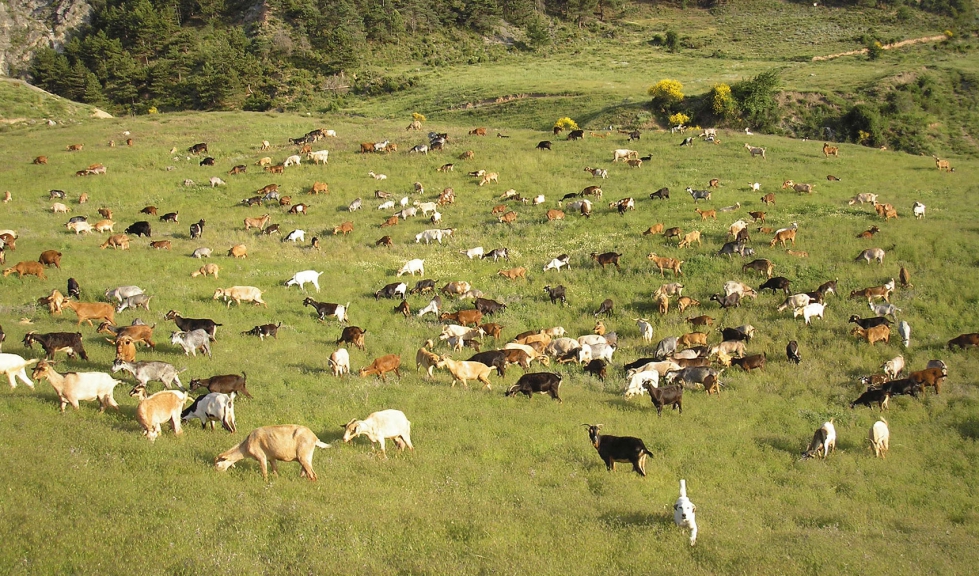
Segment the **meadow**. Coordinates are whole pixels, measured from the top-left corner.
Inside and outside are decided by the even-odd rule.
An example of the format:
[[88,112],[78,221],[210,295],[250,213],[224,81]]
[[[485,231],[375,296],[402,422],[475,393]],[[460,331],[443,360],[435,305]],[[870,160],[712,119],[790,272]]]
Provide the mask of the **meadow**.
[[[0,300],[5,352],[40,357],[20,344],[25,332],[75,331],[74,315],[53,316],[33,303],[74,276],[86,301],[101,300],[104,289],[134,283],[153,295],[152,312],[119,313],[120,324],[139,316],[156,327],[157,351],[140,349],[138,360],[159,359],[187,369],[182,379],[245,371],[254,400],[238,399],[238,433],[204,431],[189,422],[180,438],[167,431],[153,445],[139,434],[127,377],[115,392],[122,409],[99,414],[92,403],[60,415],[49,384],[0,392],[0,435],[4,457],[0,565],[5,573],[122,573],[137,565],[142,573],[562,573],[659,571],[665,573],[962,573],[976,563],[976,352],[945,350],[947,339],[976,329],[975,161],[953,158],[954,173],[938,173],[931,159],[844,145],[839,158],[823,158],[819,143],[756,135],[746,140],[767,149],[767,161],[747,155],[744,134],[721,132],[722,144],[678,147],[680,136],[650,131],[630,147],[620,133],[571,143],[543,132],[489,125],[488,137],[468,136],[469,124],[426,123],[452,137],[449,150],[424,156],[404,152],[426,138],[404,130],[405,120],[379,121],[354,117],[222,113],[115,119],[10,130],[0,135],[4,185],[14,199],[3,206],[0,227],[19,231],[17,250],[7,252],[7,266],[51,248],[64,252],[62,270],[49,269],[47,279],[5,277]],[[617,311],[605,324],[620,335],[620,347],[604,384],[572,364],[546,368],[563,374],[562,405],[545,397],[507,398],[502,393],[522,372],[514,367],[489,390],[450,388],[450,375],[439,369],[431,382],[411,369],[416,348],[440,331],[432,316],[405,319],[393,310],[397,302],[372,297],[406,259],[425,258],[427,279],[468,281],[509,308],[491,320],[505,325],[504,339],[524,330],[561,325],[573,336],[592,332],[599,302],[612,297]],[[720,398],[687,390],[683,415],[668,411],[658,419],[647,397],[624,400],[622,364],[652,352],[638,337],[634,317],[650,318],[658,339],[690,331],[683,318],[705,312],[727,327],[751,322],[759,333],[748,348],[770,358],[765,372],[724,371]],[[838,278],[841,296],[829,298],[826,319],[810,326],[775,310],[782,296],[763,295],[725,312],[707,300],[729,279],[760,285],[764,277],[741,271],[742,260],[716,256],[730,222],[762,208],[774,228],[798,221],[800,259],[768,246],[769,236],[752,231],[753,247],[801,292]],[[895,399],[888,414],[893,443],[887,460],[873,459],[866,434],[879,414],[847,406],[862,390],[858,379],[900,353],[914,370],[936,357],[949,363],[950,377],[940,396]],[[213,470],[213,459],[257,426],[302,423],[334,446],[313,457],[319,482],[301,480],[296,464],[285,464],[267,485],[250,459],[223,474]],[[304,268],[326,271],[317,300],[350,304],[350,323],[367,329],[367,351],[350,350],[354,371],[385,353],[402,355],[401,380],[331,376],[327,362],[340,329],[335,320],[320,323],[285,280]],[[48,189],[67,190],[72,214],[95,218],[98,206],[112,208],[119,232],[147,205],[180,213],[179,225],[151,221],[154,239],[171,239],[173,251],[154,251],[140,238],[126,251],[99,250],[100,237],[66,232],[64,214],[51,214]],[[882,283],[908,267],[914,286],[892,297],[914,330],[907,351],[895,339],[872,348],[849,334],[849,314],[871,315],[864,301],[847,299],[848,291]],[[444,226],[458,229],[446,245],[415,244],[414,235],[432,225],[416,218],[382,230],[374,189],[428,201],[446,186],[456,189],[457,203],[443,209]],[[383,458],[363,439],[341,443],[341,424],[383,408],[399,408],[412,420],[415,451]],[[272,140],[276,161],[293,152],[286,140],[318,127],[334,128],[340,136],[313,146],[331,150],[329,165],[293,167],[274,179],[255,168],[260,140]],[[641,436],[654,453],[643,479],[622,465],[607,473],[580,424],[603,423],[608,434]],[[657,314],[650,294],[665,281],[645,257],[650,252],[683,258],[685,292],[704,304],[685,313]],[[212,359],[186,357],[168,341],[173,325],[161,317],[170,309],[220,322]],[[605,192],[591,217],[546,223],[543,213],[565,194],[598,183]],[[286,233],[298,227],[321,239],[320,251],[244,231],[241,219],[268,212]],[[296,201],[309,203],[309,216],[288,215],[279,207],[244,208],[239,201],[273,180]],[[671,521],[680,478],[685,478],[702,528],[695,548]],[[80,327],[91,361],[59,361],[58,370],[107,371],[115,350],[90,328]],[[834,417],[840,445],[826,461],[799,461],[813,430]],[[702,188],[715,176],[721,183],[709,207],[740,204],[740,210],[702,223],[685,188]],[[520,217],[511,227],[498,223],[489,210],[508,188],[548,198],[544,206],[511,204]],[[656,222],[704,232],[704,246],[685,249],[641,232]],[[260,286],[270,307],[232,306],[211,299],[215,287]],[[883,223],[868,205],[846,205],[853,194],[873,191],[898,208],[900,218]],[[188,256],[199,245],[213,247],[221,278],[189,278],[202,263]],[[633,147],[653,157],[638,170],[610,162],[612,148]],[[468,261],[460,249],[509,247],[512,262]],[[402,151],[387,155],[359,155],[359,142],[391,138]],[[262,341],[240,333],[258,324],[282,321],[279,338]],[[218,166],[202,167],[182,150],[206,140]],[[622,270],[603,270],[587,255],[611,249],[622,254]],[[569,306],[550,305],[541,287],[561,283],[568,288]],[[543,273],[542,264],[563,251],[572,256],[571,270]],[[852,261],[870,245],[889,251],[881,266]],[[501,184],[477,187],[468,170],[498,171]],[[812,196],[778,189],[789,178],[817,184]],[[766,210],[747,184],[757,181],[778,199]],[[785,362],[784,345],[798,339],[804,360],[799,366]],[[506,281],[496,271],[516,265],[528,267],[528,280]],[[75,177],[73,172],[98,161],[109,167],[106,176]],[[606,202],[635,197],[638,210],[619,216]],[[202,217],[208,222],[202,241],[189,240],[188,226]],[[914,200],[928,205],[927,218],[915,222],[909,211]],[[249,246],[246,261],[224,256],[236,242]],[[331,235],[332,227],[349,219],[356,227],[348,237]],[[305,195],[314,180],[330,183],[328,196]],[[581,168],[608,167],[610,178],[599,183]],[[883,230],[872,242],[854,235],[876,223]],[[666,185],[673,191],[669,201],[649,200],[648,194]],[[126,132],[135,140],[133,148],[105,144]],[[346,207],[356,197],[364,198],[364,210],[348,214]],[[391,249],[373,245],[385,233],[395,240]],[[243,176],[225,174],[236,163],[250,166]],[[533,148],[544,139],[555,140],[551,153]],[[38,153],[50,157],[46,167],[29,164]],[[76,141],[86,145],[81,153],[63,151]],[[449,311],[469,306],[446,297]],[[379,183],[366,175],[372,170],[389,176]],[[454,172],[435,172],[445,162],[455,162]],[[413,310],[430,297],[410,296]],[[228,186],[205,186],[217,174]],[[455,159],[471,148],[474,161]]]

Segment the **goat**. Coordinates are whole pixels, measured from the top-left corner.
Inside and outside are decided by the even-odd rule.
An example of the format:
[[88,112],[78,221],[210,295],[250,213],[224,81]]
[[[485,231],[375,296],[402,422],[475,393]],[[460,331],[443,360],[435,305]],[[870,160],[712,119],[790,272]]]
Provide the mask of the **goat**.
[[328,359],[334,376],[340,377],[344,374],[349,374],[350,370],[349,355],[346,349],[340,348],[332,353]]
[[183,390],[183,387],[178,375],[179,373],[174,366],[168,363],[156,361],[150,362],[130,362],[117,359],[112,365],[112,373],[124,370],[130,373],[137,381],[139,386],[146,387],[150,381],[160,381],[168,389],[172,388],[172,384],[176,383],[177,387]]
[[210,319],[182,318],[178,312],[174,310],[170,310],[163,318],[167,320],[173,320],[180,330],[189,332],[194,330],[201,329],[205,331],[209,336],[211,340],[215,340],[216,331],[216,327],[223,325],[218,323]]
[[835,451],[836,445],[836,433],[833,419],[824,423],[821,427],[816,430],[810,443],[806,451],[803,452],[803,458],[810,458],[814,456],[825,459],[831,451]]
[[872,426],[869,435],[870,442],[876,458],[886,458],[886,454],[889,449],[889,428],[885,419],[881,418]]
[[172,332],[171,337],[171,343],[180,345],[184,350],[186,355],[194,354],[195,358],[198,348],[210,358],[211,358],[210,342],[211,338],[205,330],[201,329],[196,330]]
[[175,435],[181,435],[182,431],[180,423],[184,404],[188,396],[185,392],[170,390],[158,392],[148,397],[144,397],[145,389],[137,387],[131,394],[142,397],[136,409],[135,415],[137,421],[143,429],[143,433],[152,442],[161,434],[161,424],[169,420]]
[[308,282],[313,284],[318,293],[320,290],[318,279],[324,273],[313,270],[305,270],[296,273],[292,278],[285,283],[286,286],[298,285],[303,292],[305,292],[304,284]]
[[213,431],[215,421],[220,421],[223,428],[232,433],[236,432],[236,426],[234,410],[234,400],[235,394],[211,393],[195,399],[191,406],[181,412],[182,420],[187,421],[197,418],[202,422],[202,429],[206,429],[208,421]]
[[193,391],[199,388],[204,388],[211,392],[218,392],[228,394],[234,393],[243,395],[251,399],[252,397],[246,388],[247,375],[243,372],[241,377],[235,374],[221,375],[203,379],[192,379],[189,384],[189,390]]
[[647,381],[644,386],[649,394],[653,405],[656,407],[658,416],[661,417],[663,407],[668,405],[677,410],[682,416],[682,402],[683,388],[678,384],[659,388],[655,388]]
[[514,385],[509,388],[505,394],[508,397],[521,393],[525,394],[528,398],[532,398],[534,393],[547,394],[553,399],[557,400],[559,403],[563,403],[559,395],[559,391],[562,379],[562,375],[557,373],[542,372],[538,373],[529,373],[522,375]]
[[386,381],[385,374],[388,372],[394,371],[400,381],[400,364],[401,360],[399,355],[391,354],[377,358],[368,366],[360,369],[359,376],[364,377],[373,374],[380,375],[382,381]]
[[633,466],[633,470],[641,476],[645,477],[645,457],[654,455],[646,447],[641,439],[635,437],[604,435],[600,434],[601,424],[593,425],[583,424],[588,430],[589,437],[592,444],[596,449],[600,457],[607,467],[607,471],[614,471],[616,462],[630,462]]
[[264,480],[268,482],[268,468],[270,463],[273,474],[277,475],[277,461],[291,462],[298,461],[302,470],[301,475],[314,482],[317,478],[312,466],[312,459],[315,448],[330,448],[329,444],[321,442],[309,428],[297,425],[279,425],[262,427],[252,430],[246,439],[236,446],[218,455],[215,460],[215,470],[225,471],[243,458],[252,458],[258,460]]
[[453,378],[452,385],[454,387],[456,381],[460,381],[464,387],[468,388],[467,380],[475,379],[483,383],[486,390],[491,390],[491,384],[488,377],[493,368],[480,362],[468,361],[455,361],[447,357],[441,357],[435,365],[439,368],[447,368]]
[[41,361],[33,368],[32,377],[36,379],[47,379],[57,393],[61,404],[59,409],[63,414],[66,406],[70,403],[77,411],[79,407],[79,401],[99,400],[100,404],[100,412],[104,412],[105,408],[109,406],[118,409],[118,405],[113,397],[114,387],[120,383],[109,375],[101,372],[69,372],[63,375],[55,371],[49,362]]
[[63,351],[67,353],[69,358],[75,358],[76,354],[83,360],[88,360],[88,356],[85,351],[82,342],[81,333],[76,333],[58,332],[41,334],[31,331],[24,336],[23,343],[26,348],[31,349],[33,344],[37,343],[41,345],[45,352],[47,360],[53,360],[56,352]]
[[657,253],[650,253],[647,257],[647,259],[653,261],[655,265],[659,268],[661,275],[665,277],[664,269],[671,269],[675,276],[682,276],[683,275],[681,267],[684,262],[677,259],[666,257],[660,257],[655,254]]
[[311,306],[315,309],[320,321],[324,321],[327,316],[335,316],[339,322],[343,323],[348,321],[347,311],[349,308],[349,302],[345,305],[341,305],[333,303],[328,303],[318,302],[308,297],[303,300],[303,306]]
[[410,437],[410,429],[411,423],[407,418],[404,413],[398,410],[390,409],[372,413],[366,418],[362,420],[353,419],[340,427],[344,429],[343,442],[348,443],[353,439],[361,435],[367,436],[371,443],[378,443],[383,456],[386,458],[385,439],[392,439],[401,451],[406,447],[413,450],[413,446]]

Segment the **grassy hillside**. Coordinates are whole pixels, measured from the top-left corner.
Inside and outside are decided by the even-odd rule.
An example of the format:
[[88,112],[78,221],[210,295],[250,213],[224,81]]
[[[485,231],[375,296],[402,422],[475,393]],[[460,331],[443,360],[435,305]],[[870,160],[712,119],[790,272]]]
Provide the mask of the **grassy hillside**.
[[[0,171],[14,199],[0,208],[0,227],[19,231],[17,249],[6,253],[7,266],[51,248],[63,252],[62,270],[47,270],[47,280],[2,278],[0,321],[7,335],[3,351],[38,358],[20,343],[26,331],[81,331],[90,361],[59,361],[58,370],[107,371],[115,350],[88,326],[76,328],[72,312],[53,317],[33,303],[74,276],[86,301],[100,300],[106,288],[136,283],[153,296],[152,311],[118,313],[119,324],[140,317],[155,326],[157,350],[139,349],[138,360],[160,359],[186,369],[181,379],[245,372],[254,398],[237,400],[238,433],[204,431],[189,422],[180,438],[167,431],[153,445],[139,434],[128,377],[115,391],[121,410],[99,414],[90,402],[61,416],[49,384],[0,391],[0,437],[5,438],[0,563],[8,573],[129,572],[135,561],[145,573],[367,572],[562,573],[659,571],[678,574],[839,572],[869,574],[961,573],[976,563],[977,521],[975,351],[946,351],[947,339],[975,330],[976,162],[952,157],[953,173],[938,173],[931,159],[843,144],[839,158],[822,158],[820,143],[722,132],[720,145],[677,146],[680,136],[651,131],[631,145],[619,134],[573,142],[494,121],[486,138],[466,135],[474,125],[461,115],[424,126],[451,134],[449,150],[424,156],[404,152],[426,138],[404,130],[405,119],[222,113],[125,118],[0,133]],[[509,308],[491,320],[505,325],[504,339],[528,329],[563,325],[572,337],[591,332],[599,302],[612,297],[617,312],[604,323],[621,338],[607,381],[601,383],[572,364],[547,368],[563,374],[563,405],[546,398],[505,398],[503,392],[522,372],[514,366],[487,390],[452,388],[444,370],[431,382],[411,369],[416,349],[440,330],[432,317],[406,319],[393,311],[396,302],[372,297],[407,259],[425,258],[426,279],[466,280]],[[633,318],[650,317],[657,339],[690,331],[684,317],[709,313],[720,326],[755,325],[749,351],[768,354],[764,372],[724,371],[720,398],[686,390],[683,412],[656,417],[647,397],[624,401],[622,365],[653,351],[639,339]],[[708,300],[729,279],[760,286],[763,277],[742,271],[743,260],[716,256],[729,225],[750,210],[766,210],[768,227],[800,224],[797,245],[809,258],[790,257],[752,226],[753,247],[801,292],[838,278],[841,295],[829,297],[826,318],[809,326],[775,309],[783,297],[766,294],[726,312]],[[878,414],[846,407],[863,390],[857,379],[902,353],[913,370],[938,357],[949,363],[950,376],[942,393],[891,401],[891,452],[886,460],[873,460],[866,437]],[[224,473],[213,471],[213,459],[259,425],[303,423],[334,447],[316,453],[317,484],[299,478],[297,464],[281,464],[279,477],[265,485],[253,460]],[[350,323],[367,329],[367,351],[350,350],[354,371],[385,353],[402,355],[401,380],[331,376],[327,360],[341,329],[335,321],[319,322],[287,279],[304,268],[325,271],[317,301],[350,303]],[[172,252],[151,250],[146,239],[134,239],[130,251],[99,250],[103,237],[67,233],[65,215],[50,213],[49,189],[65,189],[72,214],[96,219],[99,206],[113,209],[117,232],[138,219],[145,205],[180,213],[179,225],[151,221],[154,239],[172,240]],[[871,347],[850,335],[849,314],[870,315],[865,301],[846,298],[850,291],[887,282],[904,265],[915,284],[891,297],[913,329],[910,349],[892,342]],[[416,244],[414,235],[432,225],[417,218],[383,230],[373,190],[430,201],[445,187],[454,187],[459,201],[443,209],[444,227],[457,228],[447,245]],[[362,439],[343,445],[340,425],[384,407],[402,409],[412,422],[415,452],[382,458]],[[604,423],[607,434],[641,436],[654,453],[644,480],[621,465],[609,474],[588,442],[582,423]],[[702,301],[701,308],[659,316],[650,295],[664,280],[645,257],[651,251],[684,259],[684,293]],[[168,309],[220,322],[213,359],[185,357],[168,339],[174,324],[161,318]],[[295,151],[286,141],[317,127],[335,128],[339,136],[313,145],[331,151],[328,166],[303,165],[272,178],[253,165],[265,154],[279,161]],[[564,195],[594,184],[605,190],[591,217],[545,223],[544,213]],[[285,233],[298,227],[320,238],[320,251],[244,231],[242,218],[269,212]],[[281,207],[245,208],[239,202],[270,181],[309,207],[309,216],[287,215]],[[697,506],[701,534],[695,548],[671,521],[680,478]],[[839,449],[825,461],[798,460],[816,427],[835,417]],[[498,223],[489,211],[509,187],[528,197],[545,194],[544,206],[509,203],[520,216],[513,227]],[[263,289],[268,309],[213,301],[214,288],[249,284]],[[641,232],[657,222],[703,232],[703,245],[685,249]],[[721,181],[708,207],[742,206],[702,222],[684,188],[705,188],[710,177]],[[897,207],[900,218],[883,223],[867,205],[847,206],[847,198],[871,190]],[[203,263],[188,256],[201,245],[213,248],[220,279],[189,277]],[[467,260],[460,249],[510,247],[510,264]],[[611,150],[626,146],[653,157],[638,169],[611,162]],[[258,324],[282,321],[278,339],[262,341],[240,334]],[[401,153],[359,155],[360,141],[396,141]],[[609,250],[621,253],[622,270],[601,270],[588,255]],[[183,150],[205,141],[218,165],[204,168]],[[860,251],[875,245],[889,251],[882,266],[852,261]],[[550,305],[541,288],[559,283],[568,288],[568,307]],[[466,173],[477,168],[500,173],[500,184],[478,187]],[[542,273],[542,264],[563,251],[571,255],[571,270]],[[817,184],[811,197],[779,189],[785,179]],[[785,342],[798,340],[804,360],[799,367],[784,360]],[[496,273],[509,266],[527,266],[529,279],[509,282]],[[631,195],[638,209],[621,217],[606,204]],[[109,168],[105,176],[75,177],[74,172],[98,161]],[[764,208],[749,181],[777,194],[777,205]],[[248,245],[249,258],[236,261],[223,254],[236,242]],[[189,240],[188,226],[202,217],[208,223],[201,241]],[[909,211],[914,200],[928,205],[927,218],[915,222]],[[332,227],[349,219],[356,229],[347,237],[331,235]],[[314,180],[329,183],[328,196],[305,195]],[[767,160],[749,157],[743,142],[767,148]],[[673,192],[669,201],[651,201],[647,195],[665,185]],[[593,180],[583,166],[607,167],[609,180]],[[872,242],[854,238],[873,224],[883,230]],[[108,148],[127,130],[135,146]],[[345,208],[356,197],[364,198],[364,210],[350,214]],[[373,245],[385,233],[395,240],[391,249]],[[202,186],[213,175],[228,181],[225,187]],[[535,144],[554,139],[553,152],[537,152]],[[430,297],[410,296],[412,310],[426,305]],[[249,165],[245,176],[225,174],[236,164]],[[448,311],[471,306],[445,297]],[[38,153],[50,157],[45,167],[29,163]],[[85,143],[83,152],[64,152],[70,143]],[[263,138],[274,144],[272,153],[258,150]],[[456,159],[465,150],[475,151],[474,161]],[[471,355],[438,348],[457,360]],[[435,171],[452,161],[454,172]]]
[[4,78],[0,80],[0,99],[3,103],[0,107],[0,126],[5,128],[22,124],[30,125],[42,120],[52,120],[59,123],[74,122],[94,117],[105,117],[105,113],[92,106],[70,101],[30,85],[22,81]]

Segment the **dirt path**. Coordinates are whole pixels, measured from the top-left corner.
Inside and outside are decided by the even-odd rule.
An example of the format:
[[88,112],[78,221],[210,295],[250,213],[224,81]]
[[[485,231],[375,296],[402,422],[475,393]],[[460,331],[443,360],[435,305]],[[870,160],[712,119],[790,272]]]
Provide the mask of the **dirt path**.
[[[944,40],[948,37],[944,35],[937,35],[935,36],[923,37],[905,40],[890,44],[886,44],[881,47],[885,50],[894,49],[916,44],[928,42],[936,42]],[[814,56],[811,61],[824,61],[846,56],[865,54],[869,51],[866,47],[862,49],[824,56]]]

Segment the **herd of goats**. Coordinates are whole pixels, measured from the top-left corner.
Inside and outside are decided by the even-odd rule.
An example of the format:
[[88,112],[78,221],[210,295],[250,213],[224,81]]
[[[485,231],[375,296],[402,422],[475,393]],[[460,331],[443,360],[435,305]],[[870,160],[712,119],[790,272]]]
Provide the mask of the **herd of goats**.
[[[505,312],[508,304],[488,298],[465,281],[448,282],[440,291],[433,280],[422,280],[410,287],[399,279],[404,274],[424,273],[424,259],[414,259],[397,271],[398,280],[381,288],[374,297],[401,299],[397,310],[407,318],[432,313],[444,323],[438,338],[456,352],[472,346],[477,353],[463,362],[435,352],[434,338],[417,350],[416,364],[431,379],[434,369],[446,368],[455,382],[479,381],[489,389],[492,370],[503,378],[509,366],[520,365],[525,372],[505,394],[545,394],[560,402],[561,372],[531,372],[532,364],[573,364],[604,381],[618,345],[618,336],[598,320],[592,333],[571,339],[560,326],[523,332],[497,350],[480,350],[487,337],[498,340],[504,327],[488,317]],[[40,300],[54,315],[72,309],[80,323],[100,320],[99,332],[111,335],[117,353],[111,372],[129,372],[137,382],[130,395],[139,398],[135,418],[150,441],[156,439],[167,421],[179,435],[182,421],[195,419],[235,432],[235,397],[248,394],[245,374],[192,379],[185,388],[174,365],[160,361],[135,361],[137,343],[155,348],[150,325],[116,326],[115,314],[126,309],[148,308],[151,298],[135,285],[106,290],[106,302],[81,302],[78,284],[70,279],[66,295],[55,289]],[[720,394],[724,369],[761,370],[769,360],[767,352],[749,353],[747,349],[756,332],[753,325],[714,328],[715,319],[705,314],[685,319],[692,331],[653,342],[653,322],[636,318],[637,331],[650,355],[624,364],[626,397],[648,395],[660,415],[666,406],[681,413],[685,389]],[[0,368],[14,388],[18,379],[33,389],[32,378],[47,380],[58,394],[62,411],[83,401],[99,401],[101,408],[118,407],[112,393],[119,381],[104,372],[56,372],[55,353],[88,359],[80,333],[30,331],[22,337],[26,349],[39,344],[46,357],[28,359],[8,352],[0,354]],[[299,461],[304,476],[316,480],[311,461],[314,449],[329,447],[304,425],[258,427],[242,443],[216,457],[215,468],[225,470],[243,457],[258,459],[264,477],[277,461]],[[785,295],[778,311],[790,310],[807,324],[823,317],[826,297],[836,294],[837,281],[828,281],[811,292],[793,291],[791,279],[775,275],[772,260],[759,257],[743,265],[743,273],[757,272],[766,277],[758,290],[733,279],[709,299],[723,309],[734,308],[768,290]],[[935,359],[919,370],[910,370],[900,355],[884,363],[882,372],[865,377],[866,390],[849,405],[886,409],[892,396],[918,396],[931,386],[937,395],[949,373],[945,362]],[[850,298],[867,300],[872,316],[851,315],[853,334],[871,344],[889,342],[893,325],[906,348],[910,343],[911,325],[895,316],[901,311],[889,301],[898,284],[892,281],[849,293]],[[763,209],[731,224],[719,257],[753,256],[748,227],[772,236],[770,247],[781,246],[790,255],[805,258],[808,253],[794,250],[798,223],[779,229],[767,227]],[[392,439],[400,449],[412,448],[409,419],[399,410],[383,410],[344,425],[344,442],[363,434],[384,451],[384,439]],[[380,227],[389,227],[412,218],[438,224],[455,199],[454,190],[446,188],[430,203],[377,191],[378,209],[394,212]],[[628,462],[644,477],[644,460],[650,452],[638,437],[602,435],[599,425],[586,425],[591,441],[610,471],[617,462]],[[122,234],[114,234],[112,210],[102,207],[100,221],[92,224],[79,215],[67,222],[68,234],[112,233],[102,248],[129,249],[134,237],[152,237],[150,222],[136,221]],[[189,354],[208,354],[219,323],[207,318],[185,318],[172,309],[165,317],[178,325],[170,340]],[[331,130],[315,130],[289,142],[300,149],[277,164],[268,155],[255,163],[271,176],[301,166],[303,161],[328,164],[329,151],[312,149],[317,141],[337,135]],[[546,210],[547,223],[573,213],[589,219],[602,195],[601,186],[590,186],[564,196],[556,209]],[[701,305],[680,282],[663,283],[652,295],[660,314]],[[545,203],[543,195],[527,199],[510,189],[491,210],[502,225],[512,225],[522,213]],[[364,349],[365,328],[345,326],[328,364],[337,377],[350,372],[350,356],[344,344]],[[61,268],[62,252],[45,249],[38,261],[23,261],[5,270],[3,275],[36,276],[43,281],[48,267]],[[275,204],[294,214],[305,215],[307,207],[279,194],[278,185],[267,185],[243,203],[249,206]],[[826,457],[836,446],[836,431],[832,419],[818,428],[803,457]],[[214,300],[267,306],[258,287],[236,286],[216,289]],[[687,188],[701,222],[740,210],[741,205],[701,210],[699,201],[709,201],[718,181],[713,179],[706,190]],[[701,243],[701,234],[657,224],[642,233],[676,241],[678,250]],[[362,377],[393,372],[400,378],[401,356],[392,353],[375,359],[358,372]],[[877,194],[858,194],[849,204],[872,203],[883,227],[898,215],[895,206],[878,202]],[[306,299],[321,321],[330,315],[346,325],[348,306]],[[874,454],[885,457],[889,443],[888,423],[882,417],[869,432]],[[671,271],[676,280],[683,275],[681,259],[650,253],[648,259],[662,276]],[[407,154],[445,153],[450,141],[447,133],[431,133],[429,143],[415,146]],[[643,159],[636,150],[613,150],[611,162],[625,170],[641,169]],[[9,229],[0,231],[0,260],[14,251],[18,242],[38,240]],[[415,242],[438,243],[453,237],[456,228],[430,228],[415,236]],[[267,216],[245,219],[245,227],[269,236],[280,231]],[[480,247],[461,251],[469,258],[510,261],[506,248],[486,252]],[[302,288],[309,282],[319,291],[320,272],[304,269],[287,283]],[[394,143],[361,143],[360,154],[386,154],[398,150]],[[979,334],[964,334],[948,341],[948,348],[979,346]],[[566,287],[553,282],[543,289],[552,303],[566,302]],[[619,253],[591,253],[596,266],[619,266]],[[478,187],[498,182],[498,174],[481,170],[469,173]],[[883,263],[885,251],[870,247],[857,255],[857,261]],[[453,312],[443,311],[442,295],[474,302]],[[562,253],[544,266],[544,272],[570,267],[571,257]],[[803,362],[798,341],[792,340],[784,348],[788,362]],[[275,337],[281,323],[256,326],[246,334]],[[786,181],[781,187],[797,194],[813,194],[813,185]],[[637,207],[634,197],[608,203],[620,215]],[[526,267],[498,270],[498,275],[512,281],[526,278]],[[108,174],[105,165],[93,164],[75,174],[95,178]],[[411,312],[408,295],[432,295],[429,305]],[[348,221],[333,228],[333,235],[345,235],[368,223]],[[207,263],[192,275],[218,277],[219,265]],[[202,219],[190,226],[190,240],[201,240],[206,222]],[[749,157],[770,162],[762,148],[745,144]],[[345,209],[353,220],[366,203],[359,197]],[[305,244],[306,231],[296,229],[282,239]],[[607,299],[594,316],[612,316],[615,305]],[[230,258],[248,257],[243,243],[227,250]],[[186,150],[190,155],[207,155],[207,144],[199,143]],[[671,198],[668,188],[650,194],[651,203]],[[917,201],[911,209],[916,220],[925,217],[925,206]],[[608,169],[588,168],[589,177],[607,179]],[[839,157],[839,147],[823,144],[824,157]],[[326,183],[314,182],[309,194],[329,193]],[[153,240],[149,247],[170,250],[171,240]],[[881,228],[876,224],[857,237],[870,240]],[[53,213],[69,213],[70,208],[60,201],[50,207]],[[149,395],[148,383],[161,381],[166,389]],[[65,191],[51,190],[50,199],[68,202]],[[700,134],[705,141],[719,143],[714,129]],[[471,143],[487,133],[483,127],[469,132]],[[901,267],[900,285],[910,286],[910,273]],[[545,139],[536,148],[547,154],[555,144]],[[197,247],[194,257],[210,257],[211,248]],[[248,166],[236,164],[228,175],[245,174]],[[760,198],[766,206],[775,206],[774,192]],[[162,222],[177,222],[177,212],[160,217]],[[642,136],[636,131],[622,131],[632,142]],[[390,246],[393,238],[384,235],[375,245]],[[709,344],[710,333],[722,334],[722,342]],[[187,407],[190,391],[205,390]],[[580,141],[584,133],[576,129],[567,139]],[[939,169],[950,173],[948,163],[935,158]],[[437,168],[442,174],[454,170],[451,162]],[[473,150],[461,153],[460,162],[474,158]],[[33,164],[48,165],[48,156],[38,156]],[[199,162],[202,167],[216,166],[209,156]],[[211,186],[227,185],[221,178],[211,177]],[[381,181],[387,176],[370,171],[369,177]],[[415,197],[425,194],[422,185],[415,184]],[[156,215],[156,208],[148,205],[141,213]],[[312,237],[310,249],[319,249],[319,238]],[[70,145],[69,155],[83,146]],[[681,145],[694,145],[688,136]],[[266,140],[261,151],[272,149]]]

